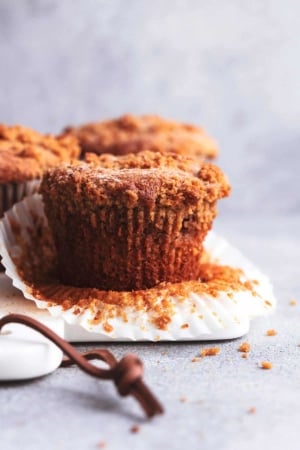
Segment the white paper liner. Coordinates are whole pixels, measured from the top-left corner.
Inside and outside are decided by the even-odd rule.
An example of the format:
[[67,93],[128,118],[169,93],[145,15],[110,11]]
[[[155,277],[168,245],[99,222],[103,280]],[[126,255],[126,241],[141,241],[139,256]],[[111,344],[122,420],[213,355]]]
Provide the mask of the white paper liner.
[[[38,193],[30,197],[27,197],[12,208],[0,222],[0,235],[2,262],[6,270],[6,274],[11,278],[14,286],[21,290],[26,298],[34,301],[38,308],[47,309],[53,317],[61,317],[70,325],[82,327],[84,340],[88,340],[85,330],[91,333],[91,341],[94,334],[102,335],[104,339],[143,341],[172,340],[197,340],[228,339],[240,336],[248,332],[249,320],[257,316],[268,314],[274,310],[276,302],[271,285],[267,277],[262,273],[236,249],[229,244],[226,240],[212,232],[206,238],[205,247],[212,260],[216,259],[219,265],[229,265],[243,270],[244,276],[241,281],[256,280],[255,290],[228,291],[220,292],[217,298],[206,294],[198,294],[192,291],[182,302],[174,295],[167,298],[174,308],[174,313],[169,324],[166,329],[158,329],[151,320],[151,312],[139,311],[132,308],[126,308],[127,321],[117,316],[109,320],[111,331],[106,330],[101,323],[93,324],[94,312],[90,308],[78,311],[78,305],[64,311],[61,305],[49,306],[48,302],[39,300],[29,293],[26,285],[19,275],[12,259],[20,254],[20,249],[16,241],[11,223],[17,223],[21,228],[23,237],[29,240],[28,228],[33,227],[32,213],[46,222],[41,197]],[[157,297],[157,304],[162,300]]]
[[37,191],[40,184],[40,179],[35,179],[19,183],[10,183],[0,184],[0,217],[2,217],[7,210],[11,209],[14,204],[21,201],[24,197],[32,195]]

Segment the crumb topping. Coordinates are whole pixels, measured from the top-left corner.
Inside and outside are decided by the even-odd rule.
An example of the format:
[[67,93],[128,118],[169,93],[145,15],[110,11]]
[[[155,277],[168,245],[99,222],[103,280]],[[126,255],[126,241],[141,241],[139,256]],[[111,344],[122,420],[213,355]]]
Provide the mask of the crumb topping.
[[0,183],[15,183],[40,178],[44,170],[48,168],[53,167],[62,161],[69,161],[79,156],[80,150],[76,140],[71,136],[59,137],[55,137],[51,135],[43,135],[29,128],[17,125],[15,126],[6,126],[0,123]]
[[189,160],[183,161],[175,157],[153,159],[148,153],[144,159],[140,158],[133,164],[127,165],[129,159],[117,160],[115,164],[107,163],[107,154],[97,160],[93,158],[91,163],[79,162],[69,165],[61,165],[47,171],[44,175],[41,187],[41,193],[45,196],[55,195],[60,197],[62,201],[76,196],[76,201],[88,202],[100,206],[120,205],[132,208],[137,206],[152,205],[178,206],[186,203],[195,204],[200,200],[212,203],[221,198],[228,196],[230,192],[230,186],[225,176],[219,168],[211,164],[202,164],[198,172],[194,174]]
[[202,128],[191,125],[163,119],[158,116],[152,115],[136,116],[128,114],[119,118],[105,121],[86,124],[78,127],[68,127],[64,130],[63,135],[74,135],[78,140],[82,149],[83,154],[87,152],[91,152],[99,154],[108,153],[119,155],[147,150],[164,153],[170,151],[180,154],[189,155],[205,158],[212,159],[216,157],[218,152],[216,143]]

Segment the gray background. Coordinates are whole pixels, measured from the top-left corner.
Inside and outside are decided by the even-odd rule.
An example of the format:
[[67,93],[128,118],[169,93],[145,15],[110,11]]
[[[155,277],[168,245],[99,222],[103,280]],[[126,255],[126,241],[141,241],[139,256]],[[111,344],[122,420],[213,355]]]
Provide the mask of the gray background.
[[219,141],[221,152],[220,163],[232,182],[233,190],[231,198],[221,204],[223,214],[239,213],[264,215],[300,212],[299,166],[300,74],[300,5],[298,0],[210,0],[109,0],[63,0],[0,0],[0,121],[7,123],[22,123],[44,131],[59,132],[63,126],[120,115],[125,112],[144,113],[157,113],[168,117],[204,125]]
[[[300,114],[300,2],[296,0],[210,0],[139,0],[84,0],[80,1],[62,0],[0,0],[0,122],[25,124],[43,131],[59,132],[63,126],[119,115],[124,112],[151,113],[204,125],[219,141],[221,150],[220,164],[229,176],[233,187],[232,197],[223,202],[216,228],[271,276],[279,302],[277,312],[272,318],[255,320],[246,339],[252,344],[248,360],[242,359],[237,349],[242,340],[220,343],[220,355],[195,363],[190,362],[206,344],[109,345],[120,358],[127,350],[136,351],[145,362],[147,381],[164,403],[167,413],[153,422],[145,422],[134,401],[118,399],[113,386],[90,378],[73,368],[56,371],[53,375],[28,383],[0,385],[0,450],[96,449],[105,440],[107,449],[153,449],[258,450],[267,448],[298,450],[300,439],[300,302],[299,266],[300,244],[299,122]],[[273,371],[262,371],[257,364],[264,359],[274,362]],[[136,423],[142,425],[139,435],[130,434],[130,427]],[[273,326],[279,333],[274,337],[265,337],[265,331]],[[289,306],[292,296],[299,300],[296,306]],[[252,415],[247,411],[254,406],[258,411]],[[180,403],[181,397],[187,397],[187,403]]]

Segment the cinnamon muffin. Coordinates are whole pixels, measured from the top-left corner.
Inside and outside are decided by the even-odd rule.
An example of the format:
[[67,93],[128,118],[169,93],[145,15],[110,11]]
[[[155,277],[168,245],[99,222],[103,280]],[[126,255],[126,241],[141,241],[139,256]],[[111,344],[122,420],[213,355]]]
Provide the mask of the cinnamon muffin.
[[80,151],[76,139],[70,136],[56,138],[50,135],[43,135],[29,128],[17,125],[15,126],[7,126],[0,123],[0,217],[16,202],[37,189],[40,179],[44,170],[54,166],[63,161],[68,161],[79,156]]
[[62,165],[46,172],[43,177],[40,190],[43,197],[46,215],[53,234],[58,254],[60,281],[69,285],[119,291],[144,289],[154,286],[163,281],[175,282],[197,279],[200,273],[200,260],[203,239],[212,225],[213,220],[216,215],[216,200],[229,195],[230,188],[226,178],[216,166],[206,163],[198,164],[192,159],[186,159],[177,154],[163,155],[148,152],[137,155],[129,155],[121,157],[88,155],[88,161]]
[[117,155],[122,155],[147,150],[159,152],[167,152],[169,151],[185,155],[189,155],[203,159],[214,159],[217,155],[217,147],[216,143],[202,128],[191,125],[163,119],[156,115],[152,115],[136,116],[128,114],[116,119],[105,121],[87,124],[77,127],[68,127],[64,130],[64,134],[73,135],[78,139],[83,155],[87,152],[93,152],[97,154],[110,153]]

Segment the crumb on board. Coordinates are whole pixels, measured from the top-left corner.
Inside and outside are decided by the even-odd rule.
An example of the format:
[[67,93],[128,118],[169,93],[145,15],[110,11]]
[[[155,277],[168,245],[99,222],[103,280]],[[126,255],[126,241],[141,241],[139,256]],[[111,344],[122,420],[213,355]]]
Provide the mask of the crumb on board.
[[244,352],[243,352],[241,356],[242,358],[247,359],[248,358],[248,354]]
[[199,357],[195,357],[191,360],[194,364],[194,362],[198,362],[202,359]]
[[210,356],[214,356],[218,354],[220,352],[220,348],[215,346],[216,347],[205,348],[201,350],[200,355],[202,357]]
[[292,298],[289,303],[292,307],[293,306],[297,305],[297,303],[296,299]]
[[265,370],[269,370],[273,368],[273,364],[271,362],[267,361],[263,361],[260,363],[260,367]]
[[134,425],[130,428],[130,432],[134,434],[138,433],[140,431],[140,427],[138,425]]
[[274,329],[269,329],[266,331],[266,335],[269,336],[275,336],[277,333],[278,332]]
[[107,446],[106,442],[105,441],[101,441],[97,444],[97,448],[102,449],[106,448]]
[[248,409],[248,413],[251,414],[255,414],[256,412],[256,407],[251,407]]
[[251,348],[249,343],[248,342],[245,342],[241,343],[238,349],[239,352],[248,353],[250,351],[250,347]]
[[183,323],[185,324],[181,325],[181,329],[185,329],[189,327],[189,324],[187,323]]

